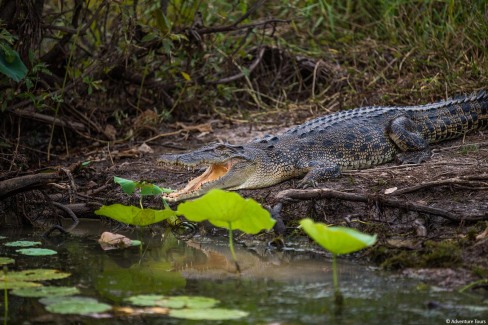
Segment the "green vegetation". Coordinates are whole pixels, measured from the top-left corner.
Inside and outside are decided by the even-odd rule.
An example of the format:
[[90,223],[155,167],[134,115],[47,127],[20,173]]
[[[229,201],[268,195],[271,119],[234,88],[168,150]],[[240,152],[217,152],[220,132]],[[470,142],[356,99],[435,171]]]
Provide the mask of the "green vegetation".
[[[488,23],[485,17],[487,2],[482,0],[454,1],[425,0],[421,1],[388,0],[360,1],[346,0],[238,2],[217,1],[208,6],[199,1],[90,1],[70,2],[48,0],[39,7],[19,6],[15,15],[4,16],[0,31],[0,42],[5,56],[26,62],[28,73],[18,84],[3,79],[0,84],[3,115],[28,117],[27,110],[32,109],[46,118],[39,119],[49,131],[40,129],[38,134],[41,145],[37,149],[47,153],[52,145],[55,152],[66,151],[79,138],[97,139],[101,145],[108,141],[125,140],[147,134],[147,130],[171,120],[190,120],[197,115],[255,121],[266,117],[262,110],[270,114],[299,109],[325,110],[354,107],[366,104],[413,104],[482,88],[488,82]],[[2,134],[5,143],[0,154],[14,150],[6,128]],[[2,0],[0,9],[9,8],[16,0]],[[20,135],[27,135],[28,123],[23,123]],[[42,137],[53,128],[54,136]],[[106,130],[118,126],[114,134]]]
[[238,271],[240,271],[233,245],[233,230],[239,230],[248,234],[256,234],[264,229],[269,230],[274,226],[275,220],[271,218],[270,213],[258,203],[252,199],[245,199],[235,192],[229,192],[217,189],[213,189],[200,198],[193,201],[185,202],[179,205],[177,210],[178,214],[183,215],[190,221],[201,222],[207,220],[215,226],[228,229],[229,233],[229,244],[230,250]]
[[343,300],[339,287],[336,260],[336,256],[339,255],[355,252],[367,247],[373,246],[376,242],[376,235],[372,236],[367,234],[362,233],[352,228],[340,227],[329,227],[322,223],[316,223],[307,218],[300,221],[300,225],[302,228],[311,238],[325,249],[332,253],[333,257],[332,263],[334,288],[335,292],[335,301],[337,305],[341,305]]
[[[193,296],[175,296],[153,295],[140,295],[127,298],[126,301],[137,306],[169,308],[166,310],[160,310],[160,313],[167,313],[170,317],[195,320],[224,320],[237,319],[246,317],[249,313],[240,310],[220,308],[215,308],[213,307],[219,303],[219,300],[207,297]],[[154,313],[154,309],[142,310],[148,313]]]

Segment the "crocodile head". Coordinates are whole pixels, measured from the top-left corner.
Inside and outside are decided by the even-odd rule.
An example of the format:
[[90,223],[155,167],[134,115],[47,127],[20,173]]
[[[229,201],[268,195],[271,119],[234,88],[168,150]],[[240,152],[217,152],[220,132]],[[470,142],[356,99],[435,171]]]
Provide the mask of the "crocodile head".
[[177,191],[164,196],[166,200],[174,202],[198,197],[215,188],[232,190],[261,187],[263,173],[260,170],[260,160],[259,149],[227,144],[213,144],[191,152],[180,154],[170,154],[159,156],[158,163],[162,165],[178,165],[193,168],[205,166],[206,170],[199,176],[190,180],[185,187]]

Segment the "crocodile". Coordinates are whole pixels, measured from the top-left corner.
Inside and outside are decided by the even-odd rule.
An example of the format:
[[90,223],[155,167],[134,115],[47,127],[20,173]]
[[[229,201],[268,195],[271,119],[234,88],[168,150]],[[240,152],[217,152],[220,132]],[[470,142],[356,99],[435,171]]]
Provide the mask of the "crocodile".
[[464,95],[425,105],[398,107],[371,106],[341,111],[313,119],[275,136],[269,135],[242,145],[223,143],[212,144],[190,152],[179,154],[166,154],[159,157],[158,164],[181,165],[193,168],[203,165],[207,167],[203,174],[189,181],[184,188],[164,196],[167,200],[174,202],[198,197],[215,188],[231,190],[264,188],[281,182],[291,178],[304,176],[297,186],[305,188],[338,176],[345,170],[368,168],[395,160],[401,163],[420,163],[431,157],[430,144],[460,137],[470,131],[486,129],[488,125],[488,94],[485,90],[468,95]]

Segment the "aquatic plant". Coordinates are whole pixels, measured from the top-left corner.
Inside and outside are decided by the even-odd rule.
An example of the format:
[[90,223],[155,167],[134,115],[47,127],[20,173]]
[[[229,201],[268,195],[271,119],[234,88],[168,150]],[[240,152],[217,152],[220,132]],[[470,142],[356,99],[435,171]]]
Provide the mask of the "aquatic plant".
[[138,226],[146,226],[152,224],[171,218],[176,218],[176,212],[172,210],[164,199],[163,200],[164,210],[145,209],[142,204],[142,196],[155,196],[172,192],[172,189],[162,188],[152,183],[134,181],[115,176],[113,181],[121,186],[122,189],[126,194],[131,195],[139,188],[140,202],[140,208],[135,206],[128,206],[121,204],[104,205],[99,209],[95,211],[95,214],[104,216],[128,224]]
[[271,218],[270,213],[258,203],[252,199],[246,199],[234,192],[230,192],[218,189],[213,189],[200,198],[195,200],[179,204],[177,211],[178,215],[184,215],[186,219],[196,222],[200,222],[207,220],[215,226],[228,229],[229,233],[229,245],[231,253],[237,268],[239,271],[239,267],[235,253],[233,243],[233,230],[239,230],[248,234],[256,234],[262,230],[269,230],[275,225],[275,220]]
[[342,304],[343,299],[340,292],[338,280],[336,260],[337,255],[352,253],[375,244],[377,239],[376,234],[372,236],[358,231],[354,229],[345,227],[329,227],[322,223],[316,223],[310,219],[308,218],[300,220],[300,225],[307,235],[311,237],[311,238],[325,249],[332,253],[333,257],[332,261],[333,275],[333,281],[335,293],[335,301],[338,305]]

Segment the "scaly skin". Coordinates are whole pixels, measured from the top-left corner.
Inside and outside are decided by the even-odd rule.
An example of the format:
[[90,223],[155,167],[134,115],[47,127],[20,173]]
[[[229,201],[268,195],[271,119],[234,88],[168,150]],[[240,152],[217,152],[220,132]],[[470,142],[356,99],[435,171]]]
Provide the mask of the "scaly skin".
[[164,155],[157,160],[161,164],[181,165],[193,167],[204,165],[210,165],[204,174],[192,180],[185,188],[166,197],[169,201],[179,201],[199,197],[214,188],[232,190],[261,188],[270,186],[294,177],[305,176],[298,185],[302,187],[313,186],[318,182],[339,176],[342,170],[367,168],[397,159],[403,163],[418,163],[430,157],[429,144],[459,137],[470,131],[488,128],[488,94],[484,91],[479,93],[426,105],[405,107],[367,107],[339,112],[314,119],[288,130],[277,136],[270,136],[242,145],[218,144],[210,145],[188,153]]

